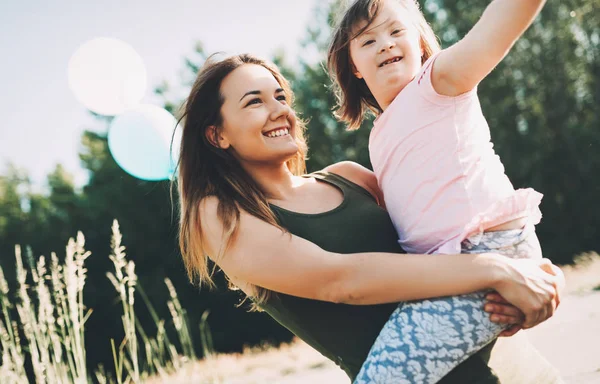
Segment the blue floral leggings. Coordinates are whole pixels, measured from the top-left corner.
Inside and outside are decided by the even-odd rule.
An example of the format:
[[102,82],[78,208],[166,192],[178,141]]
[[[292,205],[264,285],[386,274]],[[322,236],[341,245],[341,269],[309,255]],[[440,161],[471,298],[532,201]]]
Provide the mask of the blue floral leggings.
[[[484,298],[487,292],[478,292],[472,294],[401,303],[384,326],[372,347],[354,383],[359,384],[367,383],[390,384],[436,383],[454,368],[496,338],[507,327],[489,321],[489,314],[483,310]],[[541,250],[533,225],[528,225],[522,229],[481,233],[462,241],[462,253],[478,253],[493,252],[500,253],[512,258],[541,258]]]

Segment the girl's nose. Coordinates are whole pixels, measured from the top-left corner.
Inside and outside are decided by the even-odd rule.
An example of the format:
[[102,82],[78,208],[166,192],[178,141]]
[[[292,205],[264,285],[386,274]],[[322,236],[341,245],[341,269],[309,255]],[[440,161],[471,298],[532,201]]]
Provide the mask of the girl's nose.
[[387,41],[383,41],[379,51],[381,53],[391,49],[395,46],[395,43],[391,40],[385,40]]

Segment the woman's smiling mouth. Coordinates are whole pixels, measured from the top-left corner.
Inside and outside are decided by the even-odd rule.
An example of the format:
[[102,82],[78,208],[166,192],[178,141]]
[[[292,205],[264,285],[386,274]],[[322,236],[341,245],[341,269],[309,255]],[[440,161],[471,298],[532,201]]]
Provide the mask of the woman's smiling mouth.
[[271,130],[267,132],[263,133],[263,135],[270,138],[274,138],[284,136],[289,135],[289,129],[285,127],[283,128],[279,128]]

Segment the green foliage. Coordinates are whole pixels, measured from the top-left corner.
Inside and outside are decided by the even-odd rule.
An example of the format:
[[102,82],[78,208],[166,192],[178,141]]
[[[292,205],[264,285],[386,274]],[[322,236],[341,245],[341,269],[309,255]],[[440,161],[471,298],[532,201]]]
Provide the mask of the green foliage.
[[[545,255],[560,263],[571,261],[572,256],[583,251],[599,250],[600,205],[596,204],[600,183],[595,177],[600,171],[600,157],[596,154],[600,139],[600,0],[567,0],[562,2],[548,2],[539,18],[506,58],[479,87],[481,104],[490,126],[495,146],[515,187],[532,187],[545,194],[542,208],[544,218],[538,229]],[[168,182],[151,183],[138,180],[122,171],[109,154],[105,133],[85,132],[82,138],[81,164],[90,173],[90,182],[80,191],[75,190],[71,177],[59,165],[48,177],[48,194],[35,193],[25,172],[12,166],[0,179],[0,262],[10,283],[16,282],[13,265],[14,244],[29,244],[37,256],[56,251],[64,259],[64,244],[80,230],[86,234],[86,247],[95,255],[110,254],[111,223],[117,219],[127,236],[124,240],[130,259],[135,262],[138,285],[146,287],[142,295],[161,305],[151,310],[136,311],[136,320],[147,330],[159,331],[155,318],[169,318],[168,302],[176,303],[160,283],[168,277],[178,292],[178,305],[186,310],[192,327],[188,330],[177,329],[171,322],[162,328],[167,339],[188,332],[197,352],[202,339],[219,351],[241,350],[244,344],[289,340],[291,335],[263,313],[247,313],[235,307],[241,300],[240,294],[223,289],[212,292],[190,287],[177,248],[177,213]],[[295,106],[300,116],[308,121],[309,171],[314,171],[341,160],[353,160],[369,167],[367,146],[372,117],[357,131],[350,132],[332,116],[335,104],[324,62],[332,21],[340,13],[341,1],[318,4],[307,30],[300,57],[291,64],[282,51],[274,59],[291,83],[296,94]],[[115,300],[114,289],[104,274],[112,266],[106,257],[90,257],[86,262],[88,271],[85,306],[94,310],[86,325],[87,360],[92,368],[102,361],[105,367],[113,366],[110,339],[123,340],[121,318],[109,315],[122,312],[122,304]],[[444,47],[454,43],[468,31],[480,16],[489,0],[457,1],[429,0],[422,3]],[[184,63],[185,69],[180,85],[162,84],[155,89],[170,112],[175,112],[207,55],[199,43]],[[206,335],[206,310],[210,310],[211,340]],[[219,286],[226,287],[222,276],[218,276]],[[203,318],[202,334],[198,326]]]

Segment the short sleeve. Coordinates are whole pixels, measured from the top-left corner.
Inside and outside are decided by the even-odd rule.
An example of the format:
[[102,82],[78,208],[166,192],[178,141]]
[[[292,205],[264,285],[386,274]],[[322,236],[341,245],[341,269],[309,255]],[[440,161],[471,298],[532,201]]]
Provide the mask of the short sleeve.
[[431,103],[445,105],[455,103],[472,97],[476,97],[477,91],[477,86],[467,92],[457,96],[448,96],[439,94],[433,87],[431,76],[434,69],[436,59],[439,57],[440,51],[431,56],[423,65],[415,79],[416,87],[421,95]]

